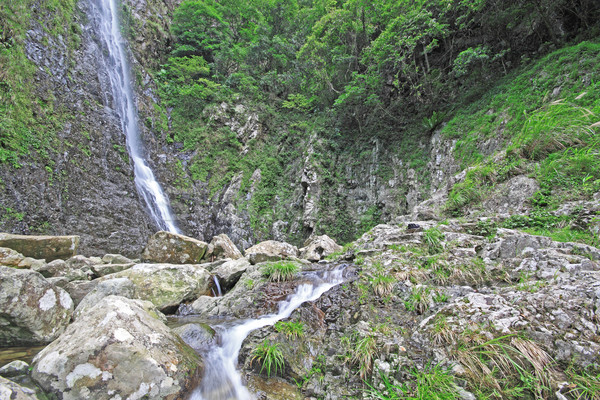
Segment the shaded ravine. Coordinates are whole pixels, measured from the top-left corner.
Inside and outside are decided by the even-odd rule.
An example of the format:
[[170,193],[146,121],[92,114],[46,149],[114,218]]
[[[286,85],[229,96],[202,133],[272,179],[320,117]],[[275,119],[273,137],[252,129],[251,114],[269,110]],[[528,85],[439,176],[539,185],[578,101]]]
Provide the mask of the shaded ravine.
[[190,400],[224,400],[228,399],[247,400],[254,400],[255,398],[242,383],[242,378],[236,367],[240,350],[244,339],[254,330],[273,325],[278,321],[287,318],[300,306],[305,302],[317,300],[321,295],[333,287],[343,282],[343,273],[345,269],[345,264],[331,271],[316,272],[304,277],[314,282],[299,285],[295,293],[290,295],[287,299],[279,304],[279,311],[274,314],[266,315],[256,319],[242,321],[233,325],[223,325],[214,327],[219,334],[219,341],[220,345],[212,347],[202,354],[205,362],[205,374],[200,385],[191,395]]
[[101,39],[106,46],[107,54],[105,58],[107,72],[110,79],[115,111],[119,116],[126,141],[129,154],[133,162],[135,183],[138,192],[143,199],[155,223],[159,229],[175,233],[179,233],[168,199],[144,158],[144,151],[140,136],[139,119],[136,108],[129,65],[124,47],[124,40],[121,35],[116,0],[95,0],[93,9],[99,22]]

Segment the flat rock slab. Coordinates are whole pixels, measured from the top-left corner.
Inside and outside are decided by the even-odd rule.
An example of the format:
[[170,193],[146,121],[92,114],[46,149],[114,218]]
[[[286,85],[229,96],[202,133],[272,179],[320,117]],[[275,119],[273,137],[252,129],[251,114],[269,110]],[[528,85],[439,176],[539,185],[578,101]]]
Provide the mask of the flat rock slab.
[[272,240],[268,240],[257,244],[245,250],[245,254],[251,264],[256,264],[268,261],[275,261],[291,257],[297,257],[299,253],[297,247],[287,243]]
[[201,358],[164,324],[163,317],[149,302],[129,299],[118,296],[108,296],[99,301],[95,306],[70,325],[62,335],[39,353],[33,360],[32,378],[47,392],[58,395],[63,400],[86,399],[91,400],[126,399],[184,399],[197,382],[203,368]]
[[27,257],[38,259],[44,259],[48,262],[58,259],[67,259],[75,255],[80,241],[79,236],[35,236],[19,235],[4,233],[0,233],[0,247],[4,247],[12,249]]
[[197,299],[199,296],[209,294],[213,283],[211,276],[201,265],[159,264],[138,264],[131,268],[114,274],[107,275],[97,280],[104,281],[116,278],[128,278],[133,284],[135,288],[135,297],[144,300],[150,301],[162,311],[166,311],[170,308],[176,307],[183,302]]
[[147,262],[169,264],[199,264],[208,249],[208,244],[199,240],[182,235],[163,231],[160,231],[153,235],[149,240],[147,245],[142,254],[142,261]]
[[29,270],[20,270],[8,267],[0,266],[0,346],[10,346],[48,343],[55,339],[65,328],[70,321],[73,310],[73,301],[67,292],[60,288],[53,285],[37,272]]

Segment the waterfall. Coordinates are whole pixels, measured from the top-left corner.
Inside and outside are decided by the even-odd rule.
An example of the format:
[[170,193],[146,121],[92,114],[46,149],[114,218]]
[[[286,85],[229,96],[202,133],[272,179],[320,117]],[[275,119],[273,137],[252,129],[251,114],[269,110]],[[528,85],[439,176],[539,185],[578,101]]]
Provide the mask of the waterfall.
[[134,166],[134,179],[137,190],[143,199],[156,225],[162,230],[179,233],[178,229],[171,211],[169,201],[144,158],[144,151],[142,143],[129,66],[120,30],[116,0],[97,0],[97,4],[101,38],[106,46],[107,55],[105,60],[112,91],[115,111],[119,115],[129,154]]
[[205,362],[205,374],[200,385],[191,395],[190,400],[225,400],[229,399],[246,400],[254,400],[254,397],[242,383],[241,377],[236,368],[239,352],[245,338],[253,331],[262,327],[274,325],[277,321],[289,317],[295,309],[307,301],[313,301],[319,298],[322,294],[343,281],[343,272],[346,266],[341,266],[331,271],[327,271],[320,275],[312,276],[314,283],[299,285],[295,293],[289,296],[287,300],[279,303],[279,311],[275,314],[266,315],[257,319],[247,320],[231,326],[214,327],[220,334],[219,346],[214,346],[202,355]]

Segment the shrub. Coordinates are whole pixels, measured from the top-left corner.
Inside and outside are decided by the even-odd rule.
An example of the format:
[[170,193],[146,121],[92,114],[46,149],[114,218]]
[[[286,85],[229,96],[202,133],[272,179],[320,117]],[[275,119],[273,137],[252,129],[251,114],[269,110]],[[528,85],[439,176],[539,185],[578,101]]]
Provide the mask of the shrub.
[[443,246],[442,241],[445,237],[443,233],[436,227],[431,227],[433,228],[428,229],[423,232],[423,240],[425,245],[427,249],[430,254],[435,254],[439,253],[443,251]]

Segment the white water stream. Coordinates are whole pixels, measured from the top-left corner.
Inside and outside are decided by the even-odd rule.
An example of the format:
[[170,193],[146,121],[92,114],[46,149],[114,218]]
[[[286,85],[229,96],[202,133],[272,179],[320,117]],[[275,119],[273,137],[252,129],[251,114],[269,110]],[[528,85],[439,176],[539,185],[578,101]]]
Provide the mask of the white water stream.
[[134,166],[134,180],[138,192],[144,200],[149,211],[157,226],[162,230],[179,233],[175,220],[170,209],[169,201],[144,158],[144,152],[141,140],[130,71],[124,46],[124,41],[121,35],[116,0],[96,0],[97,13],[99,17],[101,39],[105,43],[107,52],[107,70],[110,80],[114,102],[114,107],[121,120],[122,128],[125,134],[128,151]]
[[200,386],[191,395],[190,400],[254,400],[255,398],[242,383],[241,377],[236,368],[239,352],[245,338],[254,330],[273,325],[280,320],[289,317],[295,309],[307,301],[314,301],[331,288],[343,282],[344,267],[339,267],[332,271],[326,271],[320,276],[316,274],[311,277],[314,283],[300,285],[294,294],[290,295],[287,300],[279,303],[279,311],[275,314],[266,315],[256,319],[244,321],[238,324],[223,330],[220,334],[220,345],[212,348],[203,356],[205,363],[205,373]]

